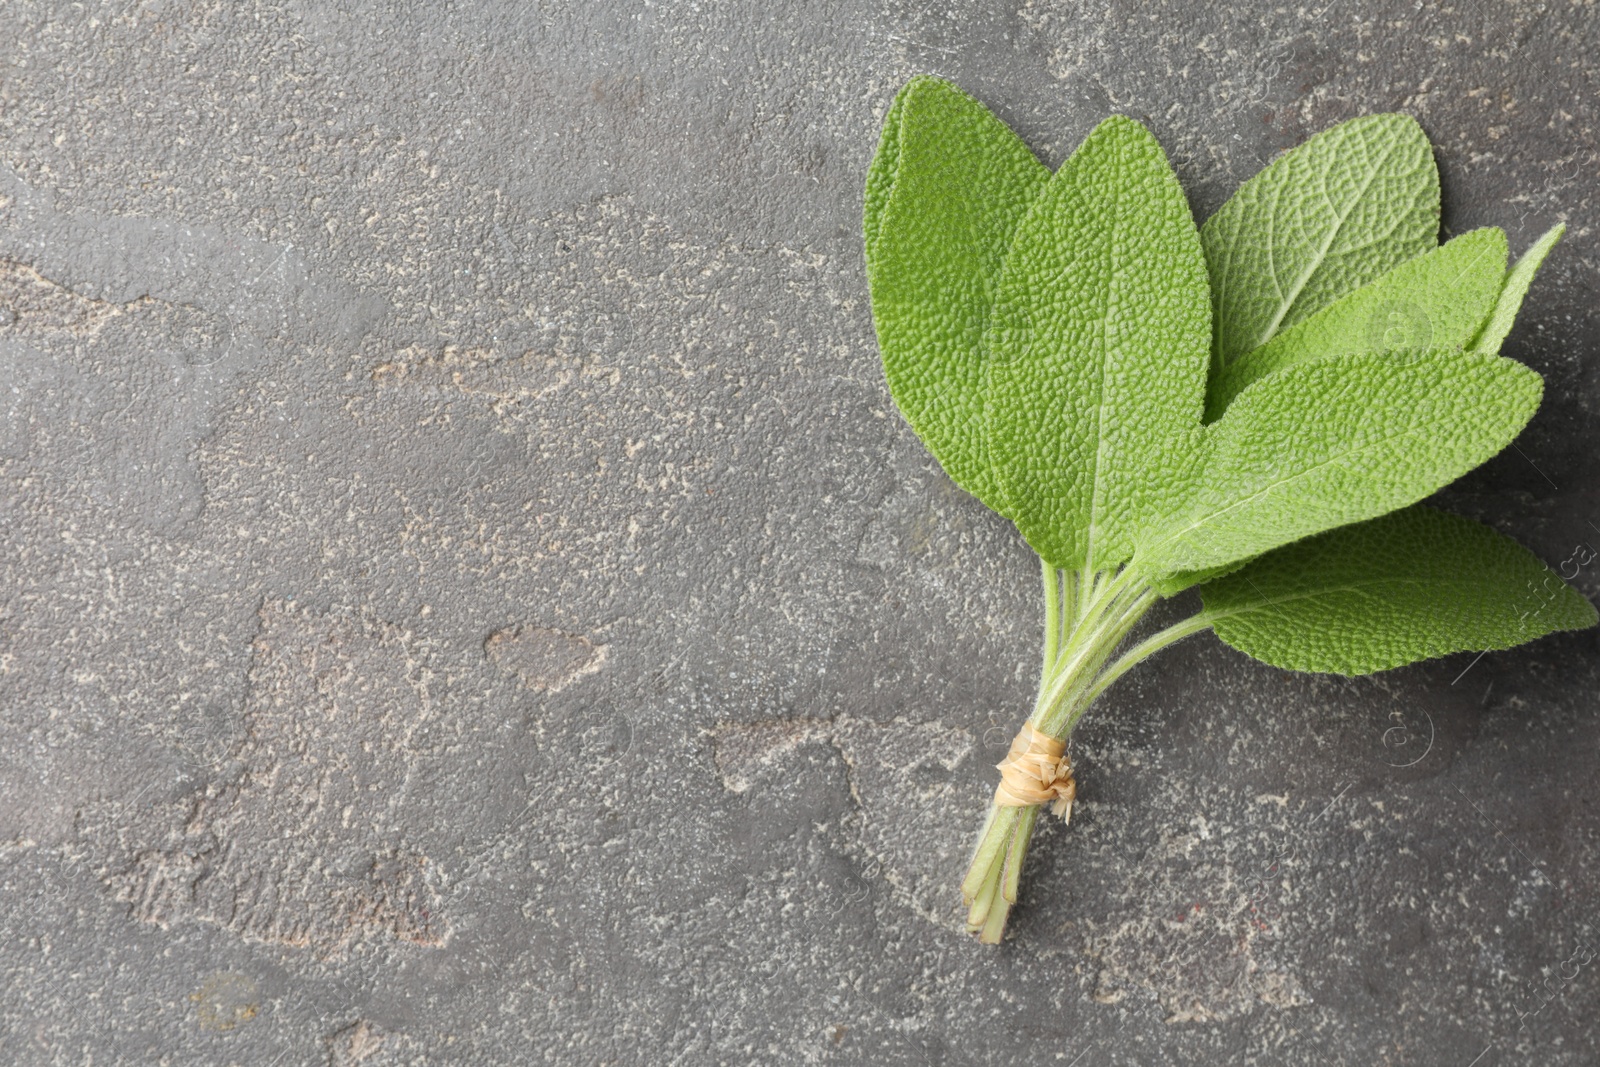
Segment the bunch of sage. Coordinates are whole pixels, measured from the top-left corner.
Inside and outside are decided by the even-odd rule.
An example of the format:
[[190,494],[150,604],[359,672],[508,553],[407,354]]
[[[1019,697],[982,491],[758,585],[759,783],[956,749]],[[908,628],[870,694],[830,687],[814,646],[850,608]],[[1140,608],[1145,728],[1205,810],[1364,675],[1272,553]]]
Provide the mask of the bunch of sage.
[[[1439,181],[1429,141],[1415,120],[1393,113],[1350,119],[1271,162],[1199,228],[1161,146],[1140,123],[1117,115],[1103,121],[1052,175],[1008,127],[970,96],[939,78],[915,77],[895,96],[866,179],[864,234],[873,315],[889,389],[902,414],[954,482],[1013,523],[1041,561],[1045,632],[1038,698],[1009,756],[962,887],[970,928],[991,944],[1001,939],[1040,806],[1069,815],[1076,790],[1064,744],[1093,701],[1134,665],[1181,638],[1208,629],[1233,648],[1280,668],[1359,675],[1457,651],[1499,649],[1597,621],[1593,606],[1518,543],[1486,526],[1418,503],[1509,445],[1537,409],[1544,383],[1532,369],[1498,354],[1535,272],[1562,232],[1558,225],[1509,268],[1505,233],[1484,227],[1439,244]],[[1201,612],[1135,640],[1137,626],[1155,602],[1198,585]]]

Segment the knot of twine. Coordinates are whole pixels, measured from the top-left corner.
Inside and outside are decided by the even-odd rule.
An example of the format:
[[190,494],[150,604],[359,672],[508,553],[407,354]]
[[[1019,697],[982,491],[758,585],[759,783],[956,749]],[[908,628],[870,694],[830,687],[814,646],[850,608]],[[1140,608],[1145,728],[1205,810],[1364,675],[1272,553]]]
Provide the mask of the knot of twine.
[[1052,812],[1069,822],[1076,791],[1070,760],[1065,753],[1065,743],[1038,730],[1030,723],[1025,723],[1012,742],[1007,757],[995,766],[1001,771],[1001,779],[994,796],[994,803],[1001,806],[1028,807],[1053,802]]

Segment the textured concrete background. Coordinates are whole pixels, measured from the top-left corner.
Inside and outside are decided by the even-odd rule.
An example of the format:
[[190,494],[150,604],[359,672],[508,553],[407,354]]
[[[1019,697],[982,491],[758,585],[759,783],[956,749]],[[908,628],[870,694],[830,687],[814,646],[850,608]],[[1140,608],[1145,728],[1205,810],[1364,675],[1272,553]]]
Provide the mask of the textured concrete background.
[[[1075,741],[1083,799],[1072,826],[1042,832],[1007,945],[986,950],[959,934],[955,879],[1036,670],[1036,568],[1014,531],[949,484],[888,405],[871,331],[859,240],[860,183],[891,93],[919,70],[951,76],[997,109],[1053,165],[1108,111],[1141,117],[1166,145],[1201,217],[1278,151],[1347,116],[1399,108],[1418,116],[1438,146],[1448,232],[1501,224],[1518,252],[1552,222],[1570,223],[1507,349],[1547,376],[1548,402],[1517,446],[1442,495],[1443,504],[1520,537],[1555,566],[1600,529],[1596,186],[1600,18],[1591,2],[1226,4],[1095,0],[348,4],[8,1],[0,7],[0,530],[0,1061],[17,1064],[987,1064],[1588,1065],[1600,1058],[1600,810],[1595,633],[1353,681],[1278,673],[1202,637],[1164,653],[1103,700]],[[1596,564],[1576,584],[1600,595]]]

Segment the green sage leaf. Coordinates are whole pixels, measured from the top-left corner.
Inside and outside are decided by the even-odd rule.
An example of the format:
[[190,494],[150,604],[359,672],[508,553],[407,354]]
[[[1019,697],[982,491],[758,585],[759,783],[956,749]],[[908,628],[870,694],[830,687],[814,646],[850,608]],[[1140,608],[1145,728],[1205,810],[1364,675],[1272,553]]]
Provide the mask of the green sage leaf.
[[1142,540],[1136,563],[1151,578],[1214,567],[1253,556],[1322,531],[1365,520],[1416,502],[1502,450],[1530,419],[1542,395],[1542,378],[1522,364],[1498,356],[1436,350],[1415,352],[1369,353],[1305,361],[1263,378],[1239,394],[1222,418],[1208,427],[1197,450],[1169,479],[1182,495]]
[[1178,182],[1154,136],[1132,119],[1116,116],[1103,121],[1059,169],[1020,223],[1004,265],[987,340],[990,378],[987,414],[991,456],[1009,514],[1034,550],[1055,566],[1108,568],[1131,556],[1138,531],[1154,520],[1164,500],[1170,450],[1177,441],[1187,450],[1198,432],[1208,365],[1209,304],[1204,260],[1194,222]]
[[1223,368],[1209,384],[1207,417],[1215,420],[1239,392],[1261,377],[1307,359],[1363,352],[1465,347],[1482,325],[1501,291],[1506,272],[1507,246],[1503,231],[1487,227],[1458,237],[1430,252],[1404,262],[1372,282],[1275,335],[1271,340]]
[[874,320],[891,396],[914,430],[956,483],[999,511],[982,425],[985,379],[982,340],[1001,263],[1017,223],[1050,174],[1006,125],[957,87],[933,77],[917,77],[901,90],[891,107],[866,181],[864,223],[866,259]]
[[1508,272],[1495,305],[1481,332],[1469,347],[1475,351],[1496,354],[1509,332],[1534,277],[1547,256],[1565,232],[1565,224],[1558,224],[1539,238]]
[[[1480,523],[1419,505],[1366,522],[1337,529],[1268,553],[1241,569],[1201,587],[1206,616],[1223,642],[1264,662],[1286,669],[1360,675],[1455,652],[1506,649],[1556,631],[1582,629],[1597,624],[1596,608],[1524,546]],[[1573,575],[1597,553],[1583,545],[1587,560],[1569,559]]]
[[1268,341],[1273,335],[1438,243],[1439,185],[1429,140],[1414,119],[1397,113],[1354,118],[1317,135],[1278,158],[1246,183],[1206,222],[1201,232],[1210,274],[1214,312],[1214,360],[1218,370]]

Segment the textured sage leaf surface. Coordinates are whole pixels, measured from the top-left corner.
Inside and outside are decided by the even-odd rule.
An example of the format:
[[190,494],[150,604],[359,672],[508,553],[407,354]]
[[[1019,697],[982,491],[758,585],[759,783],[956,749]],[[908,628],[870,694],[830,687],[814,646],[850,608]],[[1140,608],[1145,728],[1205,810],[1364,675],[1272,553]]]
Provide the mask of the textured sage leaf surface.
[[1009,128],[974,99],[940,79],[919,76],[902,89],[891,107],[866,184],[864,222],[867,267],[874,320],[891,395],[909,423],[954,481],[999,511],[996,499],[982,426],[985,380],[982,341],[1000,265],[1018,221],[1050,176],[1048,171]]
[[1508,648],[1552,632],[1590,627],[1597,622],[1595,608],[1522,545],[1484,525],[1420,505],[1281,548],[1200,589],[1206,612],[1218,636],[1232,647],[1279,668],[1359,675],[1453,652]]
[[1538,407],[1543,379],[1523,365],[1499,356],[1433,350],[1331,357],[1299,363],[1257,381],[1238,396],[1221,419],[1207,427],[1200,448],[1180,473],[1186,496],[1142,541],[1136,563],[1150,577],[1213,567],[1253,556],[1301,538],[1412,504],[1494,455],[1513,439]]
[[1250,562],[1250,558],[1243,558],[1226,564],[1194,570],[1180,570],[1148,579],[1151,588],[1164,597],[1170,597],[1191,587],[1202,584],[1239,569]]
[[896,94],[884,119],[879,144],[869,165],[865,184],[863,210],[863,225],[865,256],[870,272],[877,261],[876,249],[882,229],[883,216],[896,182],[901,161],[900,130],[907,100],[917,88],[920,79],[913,79]]
[[1116,115],[1100,124],[1055,174],[1019,226],[1005,262],[988,336],[990,452],[1010,516],[1036,552],[1055,566],[1105,569],[1130,557],[1138,531],[1154,520],[1174,477],[1167,454],[1176,447],[1187,451],[1197,436],[1209,359],[1209,300],[1203,255],[1187,201],[1157,141],[1137,122]]
[[1511,327],[1534,277],[1546,257],[1565,232],[1565,224],[1558,224],[1539,238],[1508,272],[1492,313],[1484,325],[1481,333],[1471,344],[1473,350],[1493,354],[1498,352]]
[[1246,183],[1203,225],[1202,238],[1209,268],[1214,309],[1214,355],[1219,369],[1269,340],[1280,329],[1294,324],[1401,263],[1437,245],[1439,182],[1431,148],[1421,128],[1407,115],[1385,114],[1354,119],[1331,128],[1283,155]]
[[1274,336],[1271,340],[1226,366],[1214,378],[1209,386],[1207,418],[1216,419],[1239,392],[1261,377],[1307,359],[1360,352],[1463,348],[1476,336],[1501,291],[1506,275],[1507,247],[1503,230],[1487,227],[1457,237],[1441,247],[1403,263],[1378,278]]

